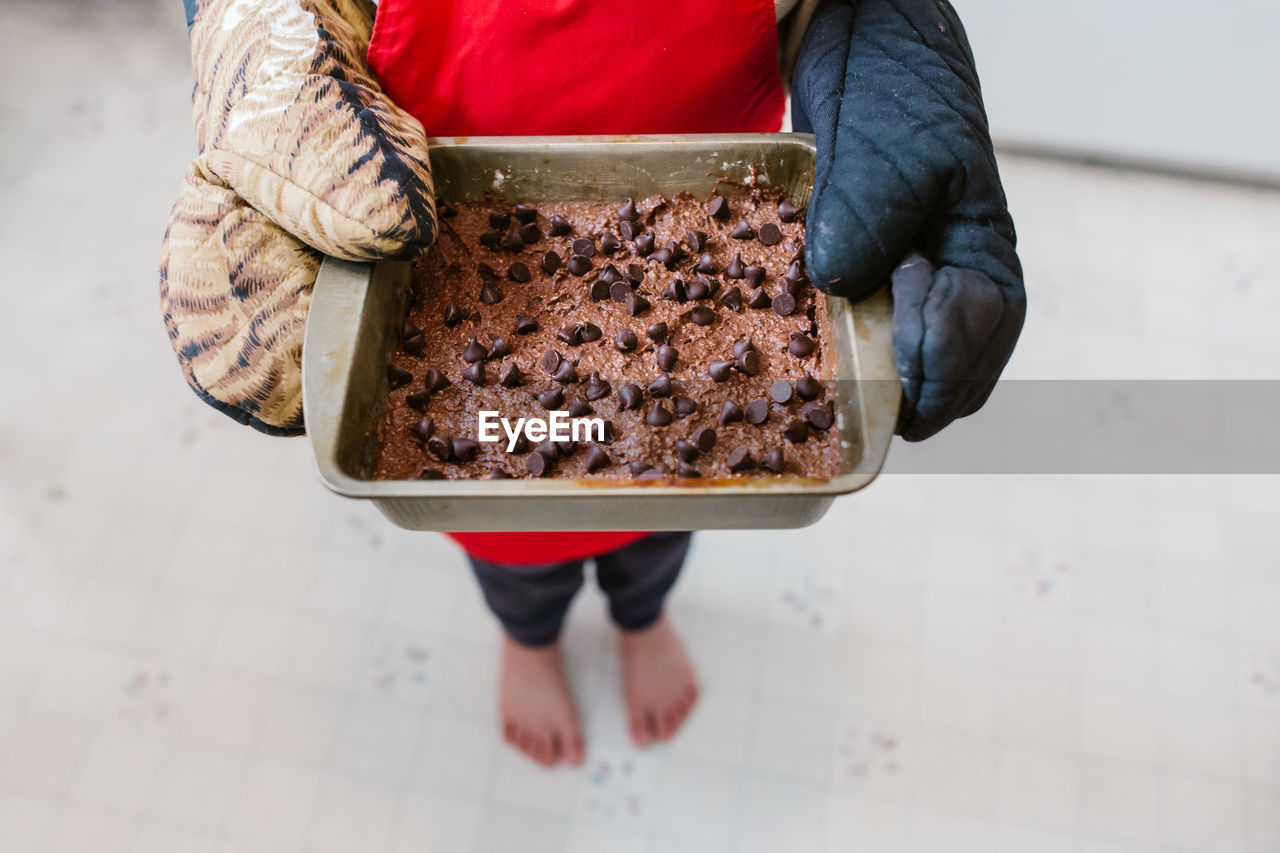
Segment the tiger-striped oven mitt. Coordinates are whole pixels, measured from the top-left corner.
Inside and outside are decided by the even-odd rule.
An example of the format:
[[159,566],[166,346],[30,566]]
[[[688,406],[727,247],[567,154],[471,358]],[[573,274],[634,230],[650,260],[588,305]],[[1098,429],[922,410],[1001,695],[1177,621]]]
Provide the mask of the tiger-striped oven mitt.
[[436,233],[435,205],[423,127],[384,95],[366,66],[365,55],[373,24],[374,6],[366,0],[186,0],[196,83],[193,116],[199,153],[190,166],[167,225],[160,266],[162,304],[168,333],[190,386],[207,402],[242,423],[274,435],[302,433],[301,351],[306,314],[322,253],[358,261],[411,256],[430,244]]

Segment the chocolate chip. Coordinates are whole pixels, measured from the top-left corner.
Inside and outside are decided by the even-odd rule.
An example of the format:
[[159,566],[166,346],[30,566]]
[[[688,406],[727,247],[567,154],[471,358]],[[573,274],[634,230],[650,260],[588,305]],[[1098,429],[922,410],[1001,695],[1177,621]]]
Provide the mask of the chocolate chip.
[[671,269],[675,266],[675,254],[668,248],[662,248],[649,255],[649,259],[664,265],[666,268]]
[[820,403],[816,401],[812,401],[801,407],[800,414],[809,425],[819,430],[828,430],[834,423],[834,414],[830,403]]
[[708,207],[708,213],[712,218],[723,221],[728,219],[730,214],[729,202],[723,197],[716,195],[711,201]]
[[537,399],[542,408],[548,411],[558,409],[562,406],[564,397],[563,389],[559,387],[553,387],[538,394]]
[[491,230],[483,233],[478,237],[480,244],[493,251],[498,251],[500,247],[503,236],[502,231],[496,230]]
[[749,285],[754,288],[760,286],[766,278],[766,271],[763,266],[755,265],[749,265],[744,270],[744,278]]
[[775,473],[782,473],[785,465],[783,454],[781,448],[774,448],[763,455],[760,462],[761,466]]
[[791,262],[787,270],[784,274],[785,279],[796,282],[801,281],[806,277],[802,266],[800,260],[796,260]]
[[406,395],[405,400],[406,405],[415,410],[421,412],[425,412],[429,404],[430,394],[427,392],[420,392]]
[[638,477],[647,471],[653,470],[653,467],[647,463],[642,461],[633,461],[628,464],[628,469],[633,477]]
[[643,233],[636,235],[634,241],[637,253],[642,256],[646,256],[650,254],[654,251],[656,236],[651,233]]
[[615,334],[614,341],[614,345],[617,350],[624,353],[633,351],[639,342],[634,332],[629,329],[621,329]]
[[428,394],[434,393],[447,387],[451,384],[448,378],[441,372],[435,368],[431,368],[426,371],[424,378],[424,388]]
[[588,473],[592,473],[611,464],[610,456],[599,446],[593,444],[588,450],[586,461],[586,469]]
[[579,325],[579,337],[582,342],[587,343],[593,342],[600,339],[602,335],[601,329],[593,323],[589,322],[585,322]]
[[710,362],[708,369],[709,376],[716,382],[723,382],[729,380],[735,362],[728,360],[717,360]]
[[632,292],[631,287],[624,281],[618,281],[609,286],[609,296],[614,301],[621,302],[625,302],[627,298]]
[[518,365],[513,362],[505,367],[501,372],[499,380],[501,385],[505,387],[518,387],[524,384],[525,380],[523,375]]
[[763,398],[751,401],[746,407],[745,412],[745,418],[748,423],[755,425],[763,424],[767,420],[769,412],[769,402]]
[[613,254],[622,248],[622,243],[617,236],[611,232],[605,232],[601,238],[601,251],[607,255]]
[[560,456],[567,458],[573,455],[579,447],[579,443],[575,441],[566,441],[555,443]]
[[791,333],[790,340],[788,346],[788,351],[794,356],[801,358],[806,357],[812,354],[816,345],[813,340],[807,336],[801,333]]
[[486,355],[486,349],[473,337],[466,346],[462,354],[463,360],[469,363],[474,363],[483,360]]
[[622,411],[636,409],[640,407],[643,397],[643,393],[639,386],[634,383],[626,383],[619,390],[619,410]]
[[412,436],[420,443],[424,443],[432,436],[434,429],[433,420],[429,417],[424,417],[419,421],[409,426],[409,430]]
[[738,447],[729,453],[727,460],[728,466],[731,472],[738,473],[756,468],[756,462],[746,447]]
[[503,230],[507,228],[510,223],[511,218],[511,214],[507,212],[490,212],[488,216],[488,220],[491,228]]
[[598,279],[603,281],[607,284],[611,284],[623,280],[622,276],[613,264],[607,264],[602,271]]
[[480,294],[480,300],[486,304],[493,305],[503,300],[503,293],[491,282],[486,282],[482,287]]
[[454,460],[463,463],[471,461],[478,455],[479,449],[479,444],[474,440],[467,438],[455,438],[451,440],[451,447]]
[[802,443],[806,441],[807,437],[807,430],[803,421],[793,417],[786,425],[783,429],[783,434],[787,439],[793,443]]
[[697,402],[688,397],[678,395],[671,398],[672,410],[676,417],[681,418],[694,414],[697,410]]
[[465,319],[465,313],[452,301],[446,304],[443,315],[443,320],[446,327],[452,328]]
[[717,436],[714,430],[706,426],[695,431],[691,437],[693,442],[701,452],[708,453],[713,449],[716,443]]
[[682,280],[675,279],[668,284],[661,294],[664,299],[677,302],[684,302],[687,298],[687,292]]
[[572,275],[580,277],[585,275],[591,268],[591,264],[588,258],[581,255],[576,254],[569,259],[565,267]]
[[741,311],[743,304],[743,300],[741,292],[737,286],[733,286],[722,293],[718,300],[718,304],[735,311]]
[[422,480],[441,480],[446,479],[445,474],[436,469],[425,466],[417,476],[417,479]]
[[703,252],[708,242],[709,236],[706,232],[695,230],[689,230],[686,234],[686,240],[692,252],[699,253]]
[[698,448],[692,443],[683,439],[676,442],[673,448],[675,456],[681,461],[687,463],[692,462],[699,454]]
[[734,422],[743,420],[744,416],[742,408],[731,399],[726,399],[722,405],[719,417],[719,423],[725,425]]
[[563,262],[559,254],[554,251],[547,251],[542,257],[540,264],[542,272],[547,275],[552,275],[559,269]]
[[484,386],[486,379],[484,365],[484,361],[478,361],[465,368],[461,373],[462,378],[477,386]]
[[726,277],[732,279],[743,279],[745,274],[745,267],[740,253],[735,253],[733,258],[725,270]]
[[630,316],[636,316],[650,309],[650,305],[647,299],[632,290],[631,292],[627,293],[625,298],[626,310]]
[[643,224],[636,222],[627,221],[623,220],[618,227],[618,231],[623,240],[633,240],[643,232]]
[[540,478],[546,476],[550,471],[553,463],[544,455],[540,453],[532,453],[526,459],[526,469],[532,476]]
[[655,350],[655,361],[659,368],[664,371],[668,371],[673,368],[678,358],[678,352],[674,347],[665,344],[658,346]]
[[748,299],[748,305],[752,308],[759,309],[768,308],[772,302],[771,297],[767,294],[763,288],[756,288],[750,295]]
[[564,360],[551,376],[556,381],[565,384],[575,383],[580,380],[572,361]]
[[516,313],[513,318],[515,332],[522,335],[529,334],[537,330],[539,326],[535,319],[523,313]]
[[559,352],[554,350],[548,350],[542,357],[540,363],[544,370],[549,374],[553,374],[560,365],[563,359]]
[[669,268],[679,261],[684,259],[687,255],[686,251],[680,246],[678,242],[673,239],[668,241],[666,248],[671,253],[671,262],[667,264]]
[[496,338],[492,343],[486,356],[486,360],[493,360],[505,357],[510,354],[510,349],[507,343],[501,338]]
[[602,277],[596,279],[591,285],[589,293],[590,297],[593,301],[602,301],[611,297],[611,289],[609,284]]
[[707,298],[711,292],[711,284],[704,276],[701,276],[686,285],[686,293],[689,300],[701,300]]
[[627,221],[634,221],[638,219],[638,213],[633,199],[629,196],[624,203],[617,208],[617,214],[619,219]]
[[541,229],[534,223],[530,222],[522,226],[517,233],[524,244],[533,244],[541,240],[543,235]]
[[647,327],[645,334],[652,341],[659,344],[667,342],[668,337],[668,325],[664,322],[660,322]]
[[569,234],[571,230],[571,224],[562,216],[557,214],[551,216],[549,222],[549,234],[552,236],[563,236]]
[[786,291],[773,298],[772,303],[772,308],[775,314],[785,317],[791,315],[794,311],[796,306],[795,297]]
[[519,252],[523,250],[524,246],[524,242],[517,233],[513,232],[504,236],[500,244],[502,249],[511,252]]
[[594,401],[608,396],[611,392],[611,386],[609,382],[600,377],[599,373],[593,371],[589,376],[585,388],[585,393],[587,400]]
[[695,467],[686,463],[678,462],[676,468],[678,477],[688,479],[701,477],[700,471]]
[[527,439],[523,432],[518,433],[514,442],[511,446],[511,454],[523,454],[529,451],[529,444]]
[[760,371],[760,360],[758,352],[753,349],[745,351],[737,357],[736,362],[737,368],[747,375],[756,376]]
[[422,330],[415,325],[411,320],[407,319],[403,323],[401,338],[403,341],[418,336],[422,334]]
[[428,439],[427,444],[428,450],[441,461],[449,461],[452,457],[452,446],[449,440],[442,436],[434,435]]
[[500,480],[511,479],[511,475],[504,469],[499,467],[491,470],[487,477],[490,480]]
[[635,285],[640,284],[643,280],[645,272],[645,268],[641,264],[632,263],[628,265],[626,278]]
[[557,338],[562,341],[571,346],[575,346],[581,343],[581,325],[573,324],[575,325],[567,325],[561,328],[557,333]]
[[595,252],[595,245],[594,240],[590,237],[579,237],[571,241],[571,248],[574,254],[588,258],[594,257]]
[[659,402],[653,405],[646,413],[646,423],[652,426],[659,427],[668,425],[672,422],[673,418],[672,414]]
[[666,474],[661,469],[650,467],[638,476],[641,479],[660,479],[665,478]]
[[689,319],[696,325],[701,326],[710,326],[714,321],[716,316],[713,309],[704,305],[699,305],[691,309],[688,315]]
[[602,443],[607,444],[612,444],[615,439],[615,429],[612,420],[604,420],[602,433],[603,431]]
[[712,257],[708,252],[701,255],[698,263],[694,266],[694,272],[710,275],[717,273],[717,268]]
[[426,344],[424,335],[417,335],[402,342],[402,348],[406,353],[420,358],[425,357],[425,352]]
[[658,397],[666,397],[670,395],[672,391],[672,381],[668,373],[663,373],[647,386],[646,390],[651,396]]
[[394,364],[388,365],[386,373],[390,389],[395,390],[409,384],[413,379],[413,374],[409,371],[402,368]]
[[778,218],[785,223],[790,223],[794,221],[802,210],[788,201],[784,199],[779,201],[777,208]]
[[797,380],[795,386],[797,394],[802,400],[811,400],[817,397],[821,391],[821,387],[817,380],[807,371],[801,379]]
[[534,455],[545,457],[548,461],[553,461],[563,455],[559,449],[557,443],[547,440],[545,440],[534,447]]
[[791,384],[787,381],[783,379],[778,379],[773,382],[770,388],[770,396],[776,403],[785,405],[793,398],[793,389]]
[[745,240],[750,239],[756,235],[754,231],[745,219],[740,219],[731,232],[730,237],[739,240]]
[[593,410],[589,403],[583,400],[576,398],[570,402],[568,409],[568,413],[570,417],[577,418],[585,417],[593,412]]
[[778,226],[772,223],[766,223],[759,229],[759,240],[765,246],[772,246],[781,241],[782,235]]

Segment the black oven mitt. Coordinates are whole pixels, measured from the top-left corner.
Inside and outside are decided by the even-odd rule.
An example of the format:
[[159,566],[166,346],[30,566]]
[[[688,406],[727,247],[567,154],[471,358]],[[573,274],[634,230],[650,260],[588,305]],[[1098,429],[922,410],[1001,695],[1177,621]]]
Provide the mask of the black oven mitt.
[[806,257],[810,277],[823,291],[855,299],[869,295],[890,277],[894,301],[893,348],[905,399],[897,430],[908,441],[922,440],[983,406],[1011,353],[1025,318],[1025,296],[1014,228],[1000,181],[972,54],[958,16],[946,0],[829,0],[818,7],[804,36],[793,79],[793,123],[796,130],[816,134],[817,155],[815,184],[807,214]]

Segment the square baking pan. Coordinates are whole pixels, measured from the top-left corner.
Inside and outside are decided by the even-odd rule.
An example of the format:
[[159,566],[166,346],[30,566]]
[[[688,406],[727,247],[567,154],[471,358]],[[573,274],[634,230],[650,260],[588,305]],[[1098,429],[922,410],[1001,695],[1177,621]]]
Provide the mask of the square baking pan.
[[[819,520],[836,496],[866,487],[880,471],[895,427],[901,393],[891,350],[891,303],[886,288],[857,304],[827,297],[835,365],[832,395],[843,457],[838,475],[827,478],[791,476],[638,480],[631,478],[391,481],[374,479],[378,434],[388,397],[386,370],[407,310],[406,295],[410,266],[407,262],[353,263],[326,257],[315,283],[303,350],[304,415],[320,478],[330,490],[347,497],[371,500],[393,523],[408,529],[454,531],[505,530],[666,530],[800,527]],[[596,201],[679,192],[741,194],[744,180],[778,188],[798,203],[807,203],[814,176],[814,139],[805,133],[595,137],[506,137],[433,140],[430,157],[437,193],[453,202],[497,198],[505,202]]]

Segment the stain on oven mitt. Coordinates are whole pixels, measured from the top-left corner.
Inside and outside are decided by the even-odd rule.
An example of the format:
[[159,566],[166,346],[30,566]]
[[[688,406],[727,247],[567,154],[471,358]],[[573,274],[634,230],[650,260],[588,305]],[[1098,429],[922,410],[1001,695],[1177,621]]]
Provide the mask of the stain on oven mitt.
[[170,216],[161,255],[160,276],[162,305],[169,336],[189,384],[204,400],[240,422],[273,435],[302,433],[301,347],[312,287],[323,253],[353,260],[411,257],[430,244],[436,235],[435,202],[422,125],[385,97],[364,61],[373,23],[374,5],[358,0],[187,0],[195,79],[193,116],[198,148]]
[[811,280],[825,291],[855,299],[866,296],[891,279],[894,302],[893,346],[904,399],[898,431],[907,440],[921,440],[982,407],[1012,352],[1025,317],[1025,292],[1013,225],[999,177],[973,58],[961,22],[946,0],[825,0],[815,11],[800,47],[793,82],[793,120],[796,130],[815,132],[817,148],[815,186],[807,214],[806,259]]

